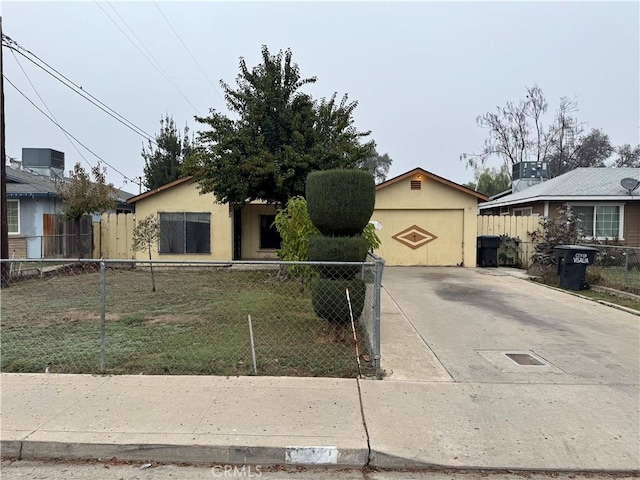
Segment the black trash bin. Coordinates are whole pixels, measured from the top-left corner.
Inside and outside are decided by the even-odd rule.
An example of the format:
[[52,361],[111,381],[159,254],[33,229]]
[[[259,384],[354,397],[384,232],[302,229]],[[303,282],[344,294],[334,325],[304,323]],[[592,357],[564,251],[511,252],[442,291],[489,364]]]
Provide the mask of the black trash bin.
[[586,276],[586,267],[593,264],[598,250],[596,248],[577,245],[560,245],[555,247],[557,266],[557,270],[560,280],[560,287],[573,290],[582,290],[590,288],[585,280]]
[[501,241],[499,236],[487,235],[477,237],[477,266],[482,267],[498,267],[497,255],[497,251],[500,245]]

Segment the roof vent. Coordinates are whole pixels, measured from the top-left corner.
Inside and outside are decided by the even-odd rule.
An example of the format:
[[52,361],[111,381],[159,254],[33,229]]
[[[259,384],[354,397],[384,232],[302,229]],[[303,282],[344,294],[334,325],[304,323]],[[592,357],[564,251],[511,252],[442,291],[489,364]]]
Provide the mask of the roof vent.
[[421,190],[421,181],[419,180],[411,180],[411,190]]

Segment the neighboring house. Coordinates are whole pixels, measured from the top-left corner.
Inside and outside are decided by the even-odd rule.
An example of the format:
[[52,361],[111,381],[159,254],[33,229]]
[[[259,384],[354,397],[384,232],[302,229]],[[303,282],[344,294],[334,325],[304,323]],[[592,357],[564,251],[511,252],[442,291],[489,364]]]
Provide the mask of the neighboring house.
[[[378,221],[383,227],[378,232],[383,244],[378,253],[391,265],[455,265],[476,266],[477,201],[486,201],[488,197],[418,168],[376,186],[376,205],[372,220]],[[136,218],[143,218],[149,215],[159,215],[161,236],[158,251],[153,252],[153,259],[182,260],[243,260],[276,259],[280,241],[278,233],[272,225],[276,211],[275,206],[253,201],[239,210],[217,202],[213,193],[200,195],[196,184],[191,177],[186,177],[132,198],[128,201],[136,206]],[[137,258],[144,259],[146,254],[139,252]]]
[[631,192],[620,184],[623,179],[630,178],[640,181],[640,168],[578,168],[567,173],[523,190],[479,205],[479,210],[482,215],[537,215],[548,217],[555,215],[559,207],[565,204],[570,205],[578,215],[586,239],[600,240],[618,240],[622,243],[631,246],[640,246],[640,187]]
[[488,197],[475,191],[419,168],[417,168],[377,185],[376,190],[376,202],[372,220],[380,223],[383,227],[377,233],[381,240],[381,247],[376,253],[385,259],[387,265],[415,265],[476,267],[477,226],[477,210],[478,202],[487,201]]
[[[60,214],[62,210],[62,201],[57,193],[56,182],[63,181],[61,177],[64,166],[64,153],[48,149],[23,149],[23,159],[27,160],[27,165],[22,162],[12,161],[10,166],[6,166],[7,188],[7,219],[9,235],[9,255],[13,258],[25,258],[36,259],[61,257],[66,250],[60,230]],[[132,195],[117,189],[118,211],[132,211],[132,207],[125,202]],[[35,151],[39,153],[50,152],[49,156],[45,155],[28,156]],[[89,221],[86,235],[91,233],[91,226]],[[63,158],[60,165],[60,154]]]

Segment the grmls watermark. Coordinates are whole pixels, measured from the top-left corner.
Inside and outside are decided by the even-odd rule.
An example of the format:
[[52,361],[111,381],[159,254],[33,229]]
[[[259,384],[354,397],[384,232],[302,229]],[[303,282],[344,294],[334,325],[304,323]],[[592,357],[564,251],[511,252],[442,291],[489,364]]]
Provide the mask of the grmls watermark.
[[213,476],[217,478],[258,478],[262,476],[263,467],[259,465],[255,466],[247,465],[219,465],[212,467],[211,471]]

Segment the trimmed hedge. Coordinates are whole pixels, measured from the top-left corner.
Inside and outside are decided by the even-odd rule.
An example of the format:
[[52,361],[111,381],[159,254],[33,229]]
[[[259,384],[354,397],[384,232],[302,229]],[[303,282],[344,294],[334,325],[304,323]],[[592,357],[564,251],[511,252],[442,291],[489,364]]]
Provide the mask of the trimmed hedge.
[[352,236],[360,234],[368,223],[373,213],[375,202],[375,181],[371,174],[361,170],[352,169],[350,170],[332,170],[312,172],[307,176],[306,193],[307,207],[311,221],[323,235]]
[[[309,238],[309,260],[314,261],[353,262],[362,262],[366,260],[368,249],[368,242],[363,236],[347,237],[330,237],[315,235]],[[360,273],[362,266],[339,266],[321,265],[317,267],[321,276],[325,278],[334,278],[351,279]]]
[[366,291],[366,285],[364,281],[359,279],[345,280],[337,280],[322,278],[314,278],[311,283],[312,303],[315,312],[317,316],[330,322],[342,325],[346,325],[350,323],[350,312],[345,290],[349,288],[352,309],[355,322],[361,316],[364,306]]

